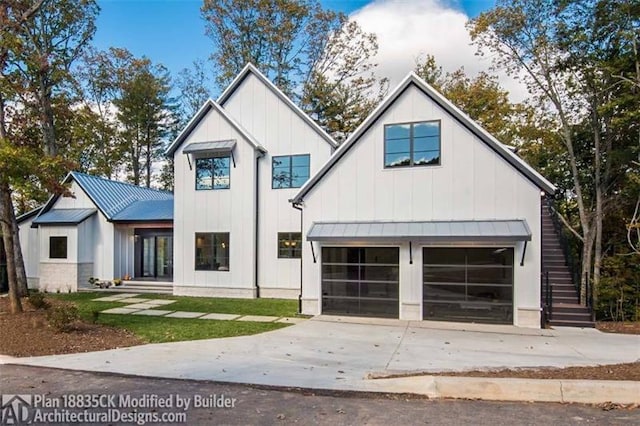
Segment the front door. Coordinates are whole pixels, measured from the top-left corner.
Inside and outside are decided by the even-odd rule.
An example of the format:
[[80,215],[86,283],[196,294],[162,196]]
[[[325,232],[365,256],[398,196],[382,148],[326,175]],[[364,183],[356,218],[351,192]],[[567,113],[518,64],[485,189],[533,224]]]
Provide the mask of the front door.
[[136,278],[151,279],[169,281],[173,278],[173,235],[165,230],[158,231],[148,230],[136,230],[136,257],[135,261]]

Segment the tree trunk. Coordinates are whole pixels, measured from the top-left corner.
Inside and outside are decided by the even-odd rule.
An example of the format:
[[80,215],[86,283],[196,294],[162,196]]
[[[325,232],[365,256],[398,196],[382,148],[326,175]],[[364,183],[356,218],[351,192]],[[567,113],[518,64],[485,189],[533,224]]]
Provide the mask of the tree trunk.
[[16,274],[18,293],[22,298],[28,296],[28,285],[25,265],[20,242],[19,229],[13,208],[12,208],[10,212],[12,224],[14,251],[14,257]]
[[[594,312],[597,305],[601,269],[602,255],[602,230],[604,217],[603,212],[603,187],[602,170],[601,143],[600,122],[597,110],[598,106],[594,101],[592,104],[592,119],[594,142],[595,204],[595,244],[594,253],[593,280],[591,292],[592,296],[592,308]],[[605,180],[606,180],[608,173],[605,173]]]
[[38,93],[40,108],[40,122],[43,135],[44,152],[48,156],[56,156],[58,151],[56,142],[54,122],[54,114],[51,102],[51,94],[47,82],[47,78],[40,72],[38,84],[39,84]]
[[14,245],[11,221],[10,217],[12,216],[13,208],[11,201],[11,193],[8,185],[4,184],[0,187],[0,226],[2,230],[4,244],[6,253],[7,263],[7,270],[9,289],[10,308],[12,313],[19,313],[23,311],[17,284],[15,264]]

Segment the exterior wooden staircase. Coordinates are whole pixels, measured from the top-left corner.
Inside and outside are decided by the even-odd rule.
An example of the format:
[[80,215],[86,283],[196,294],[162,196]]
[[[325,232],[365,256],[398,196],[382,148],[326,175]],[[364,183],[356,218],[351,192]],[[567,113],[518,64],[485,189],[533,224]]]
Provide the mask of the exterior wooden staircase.
[[[542,284],[542,300],[543,306],[547,305],[547,323],[551,326],[562,326],[591,328],[595,327],[590,308],[579,303],[579,294],[576,286],[563,249],[557,227],[554,222],[551,211],[547,203],[543,201],[542,214],[542,263],[543,267]],[[547,289],[550,289],[550,296]]]

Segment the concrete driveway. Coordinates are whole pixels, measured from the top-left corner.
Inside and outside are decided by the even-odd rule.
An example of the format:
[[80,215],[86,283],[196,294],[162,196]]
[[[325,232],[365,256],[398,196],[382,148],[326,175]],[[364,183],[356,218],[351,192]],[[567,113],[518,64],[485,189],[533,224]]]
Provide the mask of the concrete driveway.
[[640,336],[608,334],[592,329],[563,328],[554,330],[531,330],[505,326],[357,319],[330,317],[319,317],[280,330],[252,336],[149,345],[90,353],[11,359],[8,363],[169,378],[182,378],[268,385],[350,390],[380,390],[376,380],[369,380],[371,376],[395,373],[453,371],[507,367],[553,366],[557,367],[631,362],[640,359]]

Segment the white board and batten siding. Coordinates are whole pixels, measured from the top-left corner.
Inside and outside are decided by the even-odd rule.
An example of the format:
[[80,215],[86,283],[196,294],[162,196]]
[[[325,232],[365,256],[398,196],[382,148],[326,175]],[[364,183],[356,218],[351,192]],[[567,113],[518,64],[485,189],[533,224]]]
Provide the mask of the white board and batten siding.
[[[255,229],[255,184],[256,152],[253,147],[219,112],[212,108],[174,153],[175,169],[174,222],[174,294],[179,295],[243,297],[255,297],[254,277]],[[230,163],[230,189],[208,190],[195,190],[195,160],[190,168],[187,157],[182,151],[189,143],[233,139],[237,141],[234,151],[235,167]],[[229,233],[230,259],[229,271],[205,271],[195,270],[195,233]]]
[[38,230],[36,228],[32,228],[31,225],[35,217],[35,215],[19,224],[19,236],[28,284],[29,288],[39,288],[39,280],[40,246],[38,234]]
[[[82,235],[79,235],[83,242],[82,250],[87,259],[90,255],[93,265],[93,276],[102,280],[114,280],[114,228],[112,223],[108,222],[99,210],[98,212],[77,226]],[[80,186],[74,180],[69,188],[74,197],[59,197],[51,209],[73,209],[90,208],[97,209],[97,207]],[[44,229],[48,227],[40,227]]]
[[260,297],[297,298],[300,291],[300,259],[278,258],[278,232],[300,232],[300,212],[293,209],[288,201],[297,193],[297,188],[272,189],[272,157],[277,156],[310,154],[310,176],[316,173],[332,154],[332,146],[254,74],[250,72],[229,98],[225,100],[223,107],[258,141],[266,148],[267,152],[259,161],[259,233],[258,244]]
[[[304,198],[304,231],[308,231],[314,222],[331,221],[429,221],[511,219],[526,219],[534,238],[528,244],[523,267],[520,264],[524,243],[511,244],[514,248],[514,324],[522,326],[539,327],[541,243],[540,214],[540,189],[416,87],[411,84],[362,136],[340,160]],[[441,120],[441,165],[384,169],[384,124]],[[413,265],[409,264],[409,243],[400,243],[400,319],[422,320],[422,247],[413,245]],[[306,240],[303,246],[303,311],[307,314],[319,314],[321,307],[321,262],[313,263],[310,245]],[[321,244],[316,243],[316,256],[320,256]],[[408,286],[402,284],[407,282],[416,283]]]

